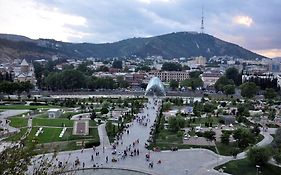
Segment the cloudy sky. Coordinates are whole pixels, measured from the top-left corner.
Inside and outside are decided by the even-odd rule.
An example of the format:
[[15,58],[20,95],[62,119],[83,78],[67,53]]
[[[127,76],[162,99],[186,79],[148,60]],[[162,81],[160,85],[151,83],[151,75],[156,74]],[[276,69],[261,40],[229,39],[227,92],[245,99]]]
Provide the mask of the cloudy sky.
[[42,38],[50,38],[63,41],[76,42],[88,42],[95,43],[112,42],[133,37],[148,37],[172,32],[183,31],[200,31],[201,17],[201,8],[204,7],[205,25],[205,33],[213,35],[221,39],[241,45],[241,46],[269,57],[281,56],[281,0],[0,0],[0,33],[6,33],[24,35],[33,39]]

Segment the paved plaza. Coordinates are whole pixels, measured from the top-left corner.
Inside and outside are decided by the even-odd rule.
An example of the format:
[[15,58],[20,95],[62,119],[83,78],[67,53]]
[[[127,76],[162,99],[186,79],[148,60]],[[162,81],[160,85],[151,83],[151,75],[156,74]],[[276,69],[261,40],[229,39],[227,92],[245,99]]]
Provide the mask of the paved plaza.
[[[212,162],[218,162],[219,159],[223,159],[226,157],[217,155],[213,152],[205,149],[190,149],[175,151],[170,151],[154,152],[150,151],[145,148],[151,127],[154,124],[161,102],[162,101],[150,98],[147,104],[139,115],[137,116],[141,118],[141,117],[145,116],[144,121],[147,121],[147,126],[135,120],[131,123],[128,129],[129,133],[128,135],[125,131],[116,148],[116,155],[111,154],[114,149],[109,145],[107,136],[103,133],[105,132],[103,125],[99,127],[103,134],[99,134],[101,138],[101,145],[94,150],[90,149],[71,151],[59,153],[58,160],[64,162],[66,161],[74,163],[78,158],[80,162],[79,168],[83,168],[83,163],[85,168],[92,168],[95,164],[95,167],[124,168],[138,170],[157,175],[182,175],[189,174],[187,175],[202,173],[200,174],[210,173],[208,169],[202,168]],[[139,149],[139,155],[130,156],[130,150],[127,156],[123,159],[121,155],[125,149],[130,147],[131,144],[131,150],[135,149]],[[146,161],[146,154],[150,154],[150,160]],[[153,162],[153,168],[149,168],[149,162]],[[112,162],[112,158],[119,160],[116,162]],[[108,157],[108,161],[106,164],[106,157]],[[139,144],[135,141],[139,139]],[[133,142],[137,143],[133,147]],[[157,162],[161,159],[161,163]],[[92,154],[94,159],[92,161]],[[99,152],[98,156],[95,155]]]
[[[99,167],[106,168],[122,168],[136,170],[148,173],[154,175],[202,175],[215,175],[224,174],[214,170],[213,168],[234,159],[230,156],[221,156],[207,149],[187,149],[175,151],[166,151],[156,152],[150,151],[145,148],[145,144],[150,136],[150,132],[155,120],[158,115],[158,111],[162,101],[158,99],[149,98],[148,103],[146,103],[144,107],[133,122],[128,124],[129,126],[123,133],[116,145],[116,150],[110,143],[105,128],[105,124],[99,125],[98,129],[101,145],[94,149],[77,150],[58,153],[58,159],[56,163],[61,162],[66,162],[75,169]],[[260,146],[264,146],[272,142],[272,138],[269,132],[260,132],[265,137],[261,142],[256,145]],[[245,158],[246,154],[245,152],[238,154],[237,159]],[[17,115],[8,110],[5,114],[5,118],[11,115]],[[79,160],[80,164],[76,166],[74,164],[76,160]],[[127,156],[123,156],[124,150],[127,150]],[[151,156],[147,162],[146,155]],[[153,167],[148,165],[153,161]],[[1,120],[5,120],[2,114]],[[111,152],[116,151],[114,155]],[[49,154],[46,156],[50,156],[53,154]],[[161,163],[158,163],[160,159]]]

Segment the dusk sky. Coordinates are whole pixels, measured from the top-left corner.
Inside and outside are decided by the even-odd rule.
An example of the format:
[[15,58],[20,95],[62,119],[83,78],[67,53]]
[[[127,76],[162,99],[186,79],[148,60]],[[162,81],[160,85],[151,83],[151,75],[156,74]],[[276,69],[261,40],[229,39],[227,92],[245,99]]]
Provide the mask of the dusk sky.
[[95,43],[112,42],[133,37],[146,37],[181,31],[200,31],[201,19],[201,7],[204,6],[205,22],[205,33],[209,34],[224,40],[235,43],[243,47],[264,55],[270,57],[281,56],[281,0],[171,0],[0,0],[0,33],[5,33],[23,35],[34,39],[41,38],[49,38],[63,41],[76,42],[86,42]]

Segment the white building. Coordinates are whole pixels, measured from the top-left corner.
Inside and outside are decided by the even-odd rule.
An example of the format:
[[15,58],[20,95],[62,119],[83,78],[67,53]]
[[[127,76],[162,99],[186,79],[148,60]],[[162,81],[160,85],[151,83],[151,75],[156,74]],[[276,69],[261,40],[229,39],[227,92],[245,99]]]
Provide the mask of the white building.
[[50,109],[46,112],[48,112],[48,117],[51,118],[57,118],[61,116],[62,112],[60,109]]

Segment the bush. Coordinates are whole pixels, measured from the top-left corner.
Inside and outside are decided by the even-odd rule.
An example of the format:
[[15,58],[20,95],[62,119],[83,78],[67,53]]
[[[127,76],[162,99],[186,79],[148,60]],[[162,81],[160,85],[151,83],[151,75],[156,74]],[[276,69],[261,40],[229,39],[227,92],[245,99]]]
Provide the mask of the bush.
[[229,143],[229,136],[231,135],[227,134],[229,133],[223,132],[221,136],[221,143],[225,144],[226,145],[230,144]]
[[45,103],[43,103],[33,102],[28,105],[33,106],[47,106],[49,104]]
[[266,148],[262,147],[254,147],[252,148],[251,148],[247,154],[247,156],[250,161],[253,165],[258,165],[262,166],[266,164],[268,161],[270,157],[270,153],[269,152]]
[[89,141],[91,142],[86,142],[85,144],[85,148],[92,148],[94,146],[99,146],[100,144],[100,142],[98,141]]
[[183,137],[184,133],[183,131],[178,131],[177,133],[177,137]]

